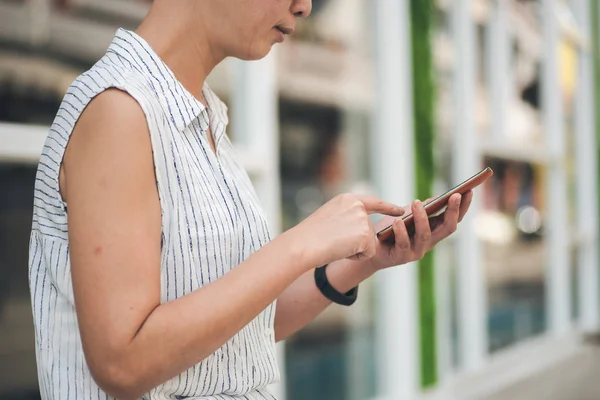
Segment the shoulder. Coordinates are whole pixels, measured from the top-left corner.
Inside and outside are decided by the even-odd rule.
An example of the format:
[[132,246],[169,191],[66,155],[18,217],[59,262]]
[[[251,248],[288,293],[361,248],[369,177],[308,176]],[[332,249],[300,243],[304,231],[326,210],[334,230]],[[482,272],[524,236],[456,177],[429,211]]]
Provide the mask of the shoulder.
[[[127,93],[118,89],[112,88],[104,91],[96,96],[88,105],[81,115],[75,126],[66,150],[63,162],[68,188],[72,183],[73,177],[83,174],[82,178],[102,175],[109,179],[120,180],[125,176],[124,172],[147,174],[152,174],[152,149],[146,117],[139,103]],[[65,192],[69,196],[69,189]]]
[[112,88],[116,88],[126,92],[144,107],[155,97],[156,78],[148,71],[142,70],[139,65],[134,65],[132,60],[107,53],[88,70],[79,76],[71,85],[66,93],[82,93],[87,95],[88,99],[94,99],[102,93]]
[[121,139],[126,139],[127,136],[139,136],[141,131],[147,131],[147,127],[146,118],[142,106],[137,99],[132,96],[128,91],[116,87],[112,87],[103,91],[93,98],[81,115],[75,128],[74,132],[88,132],[88,136],[100,135],[109,139],[113,136],[117,136]]

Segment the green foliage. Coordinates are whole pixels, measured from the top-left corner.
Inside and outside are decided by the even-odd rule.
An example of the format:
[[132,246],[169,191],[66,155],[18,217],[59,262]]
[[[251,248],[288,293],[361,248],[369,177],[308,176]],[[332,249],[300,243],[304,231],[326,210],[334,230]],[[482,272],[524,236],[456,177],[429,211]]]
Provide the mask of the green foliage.
[[[432,189],[435,176],[434,151],[435,129],[435,87],[433,59],[431,39],[432,26],[434,19],[434,0],[411,0],[411,22],[412,44],[414,118],[415,126],[415,152],[416,188],[417,198],[424,200],[432,196]],[[425,388],[435,385],[437,381],[436,303],[435,288],[435,269],[433,253],[429,253],[419,263],[418,273],[419,287],[419,318],[420,338],[421,384]]]

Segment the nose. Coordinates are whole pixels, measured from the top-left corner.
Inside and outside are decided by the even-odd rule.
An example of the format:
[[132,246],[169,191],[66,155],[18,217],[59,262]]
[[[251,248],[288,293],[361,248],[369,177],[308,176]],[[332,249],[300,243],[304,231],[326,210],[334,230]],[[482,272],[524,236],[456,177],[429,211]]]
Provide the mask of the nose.
[[295,17],[300,18],[305,18],[309,16],[311,12],[312,8],[312,0],[294,0],[292,4],[292,10],[291,10]]

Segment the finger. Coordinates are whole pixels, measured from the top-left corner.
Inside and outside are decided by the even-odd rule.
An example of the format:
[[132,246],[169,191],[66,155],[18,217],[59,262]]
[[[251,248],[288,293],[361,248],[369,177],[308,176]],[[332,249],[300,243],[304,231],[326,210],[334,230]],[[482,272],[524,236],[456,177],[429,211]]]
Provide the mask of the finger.
[[374,228],[372,224],[368,224],[370,225],[370,234],[366,237],[369,239],[369,243],[367,245],[365,250],[362,254],[367,258],[371,258],[376,254],[378,241],[376,237],[376,234]]
[[411,241],[405,224],[402,219],[396,219],[393,224],[393,228],[395,240],[395,247],[402,251],[406,251],[406,250],[410,249]]
[[375,230],[378,232],[388,227],[393,224],[397,217],[389,216],[385,216],[379,220],[375,225]]
[[458,223],[459,216],[461,203],[461,195],[455,194],[450,197],[447,208],[443,216],[444,220],[443,224],[441,228],[435,232],[435,236],[433,240],[436,244],[440,241],[456,231]]
[[442,213],[442,214],[434,216],[429,218],[430,229],[432,233],[432,236],[434,236],[437,230],[441,227],[443,226],[445,215],[445,213]]
[[415,236],[413,239],[413,250],[420,259],[430,247],[431,233],[429,223],[429,219],[423,207],[423,204],[419,201],[415,201],[412,208],[414,216],[415,226]]
[[460,223],[466,214],[472,202],[473,196],[473,191],[471,190],[466,193],[462,196],[459,214],[458,222]]
[[362,202],[368,214],[372,214],[376,213],[394,216],[400,216],[404,214],[404,208],[386,201],[382,200],[377,197],[373,196],[357,195],[358,200]]
[[[398,214],[400,215],[385,215],[376,223],[375,228],[377,232],[392,225],[393,225],[394,221],[400,216],[406,216],[410,214],[411,212],[411,206],[410,204],[403,207],[401,213]],[[410,237],[410,233],[409,231],[409,235]]]

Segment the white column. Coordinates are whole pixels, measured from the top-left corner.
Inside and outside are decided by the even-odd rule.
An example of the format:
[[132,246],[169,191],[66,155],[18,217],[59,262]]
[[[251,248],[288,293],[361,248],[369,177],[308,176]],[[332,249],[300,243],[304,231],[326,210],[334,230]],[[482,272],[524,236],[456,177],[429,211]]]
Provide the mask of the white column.
[[[454,304],[452,296],[452,280],[453,252],[455,237],[451,237],[437,244],[434,254],[435,276],[436,331],[437,351],[437,357],[438,387],[443,388],[450,382],[455,370],[453,362],[453,341],[452,318],[454,310]],[[433,193],[444,193],[449,189],[448,182],[444,182],[440,177],[435,179]]]
[[[281,202],[279,164],[278,88],[277,83],[276,58],[275,49],[270,55],[259,61],[249,62],[234,60],[233,106],[234,138],[239,145],[241,151],[245,152],[247,157],[253,158],[252,163],[261,165],[251,176],[259,198],[269,220],[271,231],[273,237],[279,234],[281,229]],[[278,399],[285,400],[285,343],[280,341],[277,345],[278,358],[281,375],[281,381],[274,385],[271,389]]]
[[[376,99],[375,104],[372,155],[373,176],[380,196],[398,204],[410,204],[414,197],[413,125],[412,104],[409,4],[409,0],[373,0],[375,17],[374,32]],[[419,377],[418,370],[418,351],[417,286],[415,264],[384,270],[377,278],[379,293],[377,317],[377,329],[379,393],[383,399],[400,400],[418,398]]]
[[[481,366],[487,353],[487,313],[484,275],[479,241],[474,230],[474,218],[477,214],[480,195],[475,195],[469,212],[461,224],[457,233],[455,262],[457,269],[457,278],[460,360],[464,369],[470,371]],[[458,184],[481,169],[481,161],[478,149],[474,110],[475,106],[476,80],[475,31],[471,0],[454,0],[452,11],[456,54],[455,59],[455,119],[452,160],[453,164],[453,184]]]
[[550,161],[548,164],[545,219],[548,253],[546,278],[547,310],[549,329],[553,334],[560,335],[566,333],[570,326],[570,316],[571,308],[569,262],[569,231],[567,223],[567,201],[566,196],[567,190],[564,158],[565,150],[565,136],[563,109],[562,101],[563,97],[560,83],[558,47],[560,36],[556,11],[558,0],[541,0],[542,20],[542,55],[543,59],[541,92],[542,98],[544,133]]
[[281,229],[281,222],[279,160],[278,88],[277,83],[276,58],[275,49],[270,55],[259,61],[247,62],[235,60],[234,66],[235,75],[233,89],[233,97],[234,139],[241,149],[254,159],[260,166],[253,178],[261,203],[267,214],[273,235],[277,235]]
[[[448,239],[438,244],[434,253],[435,263],[436,306],[436,325],[437,329],[436,336],[438,352],[437,360],[438,366],[438,386],[444,387],[453,373],[453,347],[452,318],[453,308],[451,284],[452,252],[451,243],[452,239]],[[436,193],[443,193],[443,191],[436,191]]]
[[511,47],[510,36],[508,29],[507,18],[507,9],[508,5],[506,0],[494,0],[491,17],[489,22],[487,62],[490,93],[490,111],[491,117],[490,132],[495,143],[498,144],[506,138],[506,128],[507,108],[509,103],[510,87],[513,83],[510,64]]
[[[597,144],[595,135],[594,100],[593,88],[594,82],[591,48],[579,50],[578,75],[578,84],[575,102],[575,149],[577,189],[577,218],[578,230],[582,236],[583,241],[580,245],[578,256],[578,277],[580,324],[585,331],[598,331],[600,314],[598,284],[598,252],[597,248],[598,238],[598,199],[597,174],[598,162],[596,155]],[[581,34],[591,42],[590,0],[575,0],[574,9]]]

